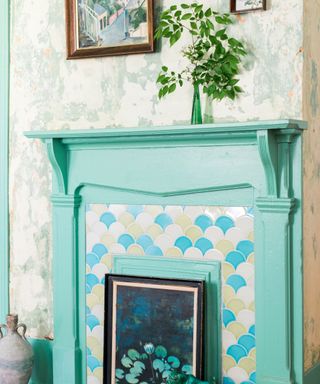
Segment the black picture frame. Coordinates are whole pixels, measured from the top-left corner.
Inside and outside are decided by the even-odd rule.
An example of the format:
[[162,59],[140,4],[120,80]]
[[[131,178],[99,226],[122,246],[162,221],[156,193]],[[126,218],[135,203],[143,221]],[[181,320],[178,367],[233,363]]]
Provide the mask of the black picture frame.
[[239,9],[238,6],[239,0],[230,0],[230,12],[234,14],[239,14],[264,10],[264,11],[267,10],[267,0],[261,0],[261,6],[245,9]]
[[[105,312],[104,335],[104,361],[103,384],[116,384],[116,373],[123,371],[124,380],[118,378],[118,383],[129,383],[126,375],[130,374],[130,369],[137,366],[137,371],[143,370],[138,379],[144,381],[148,375],[163,374],[162,366],[154,370],[154,364],[162,364],[154,360],[161,360],[173,368],[177,365],[177,358],[180,362],[179,371],[187,373],[191,373],[198,377],[203,379],[204,324],[204,307],[205,285],[204,281],[160,278],[107,274],[105,280]],[[189,363],[192,359],[192,371]],[[123,360],[126,355],[130,360]],[[147,307],[147,311],[141,310]]]

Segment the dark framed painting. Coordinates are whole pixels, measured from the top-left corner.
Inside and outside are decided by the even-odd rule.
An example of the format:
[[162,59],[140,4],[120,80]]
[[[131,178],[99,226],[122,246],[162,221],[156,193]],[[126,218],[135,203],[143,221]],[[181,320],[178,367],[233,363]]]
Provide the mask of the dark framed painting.
[[106,274],[105,312],[104,361],[104,384],[135,384],[142,383],[159,384],[163,383],[172,371],[195,375],[202,378],[203,341],[204,281],[164,279]]
[[253,11],[262,10],[266,10],[267,8],[267,0],[231,0],[230,3],[230,7],[231,13],[245,13]]
[[67,59],[73,59],[130,54],[154,52],[154,20],[153,11],[154,7],[153,0],[66,0]]

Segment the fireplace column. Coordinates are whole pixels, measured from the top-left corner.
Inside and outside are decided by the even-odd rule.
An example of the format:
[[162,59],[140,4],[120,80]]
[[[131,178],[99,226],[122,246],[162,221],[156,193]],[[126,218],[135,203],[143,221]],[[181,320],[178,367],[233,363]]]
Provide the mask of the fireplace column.
[[[257,198],[256,205],[259,211],[255,217],[262,225],[256,226],[256,272],[263,280],[263,284],[258,286],[256,293],[256,303],[257,327],[256,331],[257,341],[257,363],[258,369],[257,382],[261,384],[292,384],[292,347],[291,326],[292,316],[291,279],[292,259],[290,242],[291,238],[290,217],[294,207],[295,199],[287,199]],[[263,328],[258,326],[264,324]]]
[[53,206],[53,229],[54,247],[53,270],[54,294],[54,329],[53,362],[54,382],[61,384],[81,383],[81,351],[79,347],[79,327],[78,320],[79,296],[77,291],[78,281],[78,255],[76,242],[78,229],[77,226],[77,217],[79,208],[81,201],[81,197],[77,196],[60,194],[54,194],[51,199]]

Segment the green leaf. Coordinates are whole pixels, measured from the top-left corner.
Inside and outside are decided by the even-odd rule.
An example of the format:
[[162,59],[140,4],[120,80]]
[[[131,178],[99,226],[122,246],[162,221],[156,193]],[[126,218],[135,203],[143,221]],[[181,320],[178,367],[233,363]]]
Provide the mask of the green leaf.
[[168,378],[172,371],[170,370],[165,370],[164,372],[163,370],[162,377],[163,379],[167,379]]
[[224,29],[220,29],[220,30],[216,32],[216,37],[220,37],[225,34],[226,30],[226,28],[222,28]]
[[206,23],[208,27],[209,28],[213,30],[215,29],[214,24],[210,21],[212,20],[207,19],[206,22]]
[[192,14],[191,13],[187,13],[185,14],[180,18],[183,20],[187,20],[191,18],[192,16]]
[[115,373],[116,377],[116,378],[121,379],[125,378],[124,377],[124,371],[121,369],[116,369]]
[[166,85],[162,88],[163,94],[164,97],[168,92],[169,87]]
[[169,89],[169,93],[173,93],[174,92],[176,88],[176,84],[174,83],[170,85]]
[[157,359],[153,361],[153,367],[154,369],[159,371],[160,373],[164,371],[164,364],[162,360],[158,359]]
[[165,76],[163,76],[162,80],[159,82],[163,85],[164,85],[168,83],[169,82],[169,78]]
[[166,66],[162,66],[162,71],[167,72],[168,71],[168,67]]
[[169,356],[167,360],[169,364],[173,367],[171,368],[179,368],[180,366],[180,361],[177,357],[173,356]]
[[194,22],[190,22],[190,25],[192,29],[196,30],[197,28],[197,24]]
[[145,369],[146,368],[144,363],[140,362],[141,361],[136,361],[133,366],[130,370],[130,373],[136,375],[134,376],[139,376]]
[[188,374],[192,374],[193,370],[191,365],[184,365],[181,370],[182,370],[183,373]]
[[129,349],[128,351],[128,355],[130,359],[134,361],[140,358],[140,353],[134,349]]
[[205,13],[206,18],[207,17],[210,17],[212,15],[212,11],[211,8],[208,8]]
[[187,9],[191,7],[187,4],[183,3],[180,5],[182,7],[180,8]]
[[181,33],[180,30],[176,31],[170,38],[170,44],[171,46],[175,44],[180,38],[181,37]]
[[172,34],[172,33],[169,28],[165,28],[162,32],[162,36],[168,38],[170,38]]
[[160,345],[156,347],[155,351],[155,355],[160,358],[165,358],[167,356],[167,352],[166,348]]
[[239,79],[232,79],[229,83],[230,85],[234,85],[238,83],[239,81]]
[[168,25],[168,21],[164,20],[162,20],[159,22],[159,26],[162,27],[166,27]]
[[161,16],[161,20],[165,20],[172,21],[172,16],[169,14],[165,14],[164,12]]
[[224,18],[220,16],[216,16],[215,19],[217,23],[221,24],[225,24]]
[[133,363],[131,359],[125,355],[124,355],[121,360],[121,363],[124,367],[129,368],[133,365]]
[[174,45],[176,42],[177,41],[176,36],[175,34],[172,34],[170,38],[170,46]]
[[134,374],[126,374],[125,378],[128,383],[131,384],[137,384],[139,381]]

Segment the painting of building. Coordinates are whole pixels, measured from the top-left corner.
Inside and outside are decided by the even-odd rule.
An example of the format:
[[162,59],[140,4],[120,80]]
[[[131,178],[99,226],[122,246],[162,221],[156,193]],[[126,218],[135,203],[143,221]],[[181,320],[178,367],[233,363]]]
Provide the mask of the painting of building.
[[148,8],[146,0],[77,0],[78,10],[78,48],[103,47],[124,45],[141,44],[146,43],[148,38],[147,17]]

